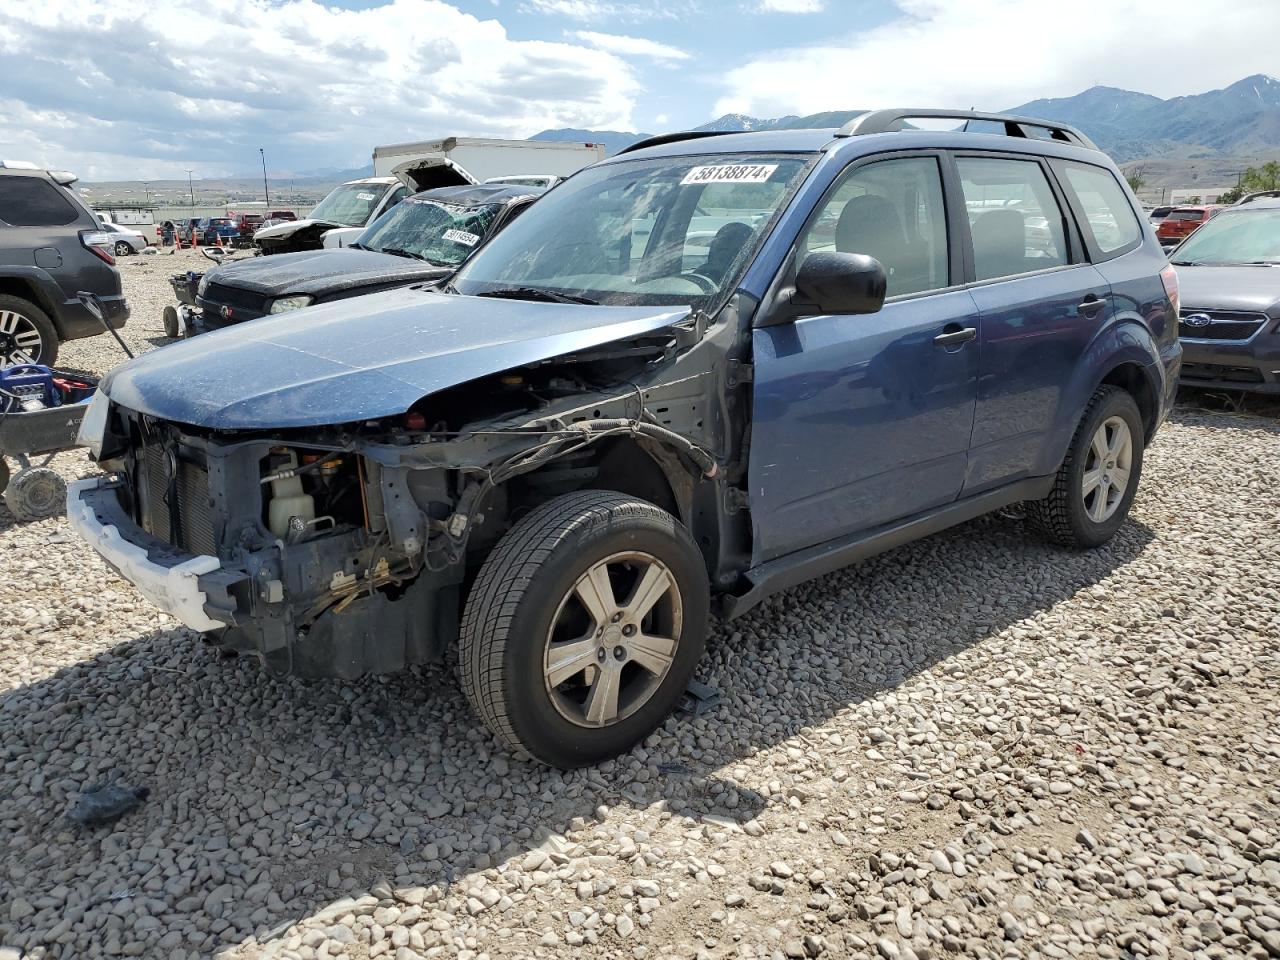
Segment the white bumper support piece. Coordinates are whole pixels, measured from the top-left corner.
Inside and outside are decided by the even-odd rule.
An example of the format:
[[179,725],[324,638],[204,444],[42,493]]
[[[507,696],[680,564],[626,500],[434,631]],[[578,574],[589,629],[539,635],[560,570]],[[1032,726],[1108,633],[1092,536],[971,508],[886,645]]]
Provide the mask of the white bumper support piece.
[[107,482],[99,477],[72,482],[68,487],[67,514],[71,527],[89,544],[124,578],[134,584],[143,595],[159,608],[177,618],[193,630],[206,631],[220,628],[226,625],[210,618],[204,610],[207,595],[199,589],[198,578],[219,569],[220,561],[214,556],[197,556],[173,566],[164,566],[150,560],[145,549],[124,539],[115,525],[101,522],[90,505],[81,499],[81,494],[99,489]]

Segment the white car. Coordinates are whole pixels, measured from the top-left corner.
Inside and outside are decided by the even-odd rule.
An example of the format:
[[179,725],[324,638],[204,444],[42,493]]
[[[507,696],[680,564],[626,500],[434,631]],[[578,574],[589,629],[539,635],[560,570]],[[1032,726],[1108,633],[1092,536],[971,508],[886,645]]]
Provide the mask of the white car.
[[138,230],[103,219],[101,220],[103,232],[110,236],[112,252],[117,256],[125,256],[135,253],[139,253],[150,244],[145,235]]

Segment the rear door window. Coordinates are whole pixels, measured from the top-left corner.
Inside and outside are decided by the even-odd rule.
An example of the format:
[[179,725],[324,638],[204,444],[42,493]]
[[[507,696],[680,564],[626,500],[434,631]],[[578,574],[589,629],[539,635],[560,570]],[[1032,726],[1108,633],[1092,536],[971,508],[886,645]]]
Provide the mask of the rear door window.
[[993,157],[959,156],[956,160],[972,237],[976,280],[986,280],[1028,273],[1065,265],[1070,263],[1065,231],[1065,219],[1039,161]]
[[0,175],[0,220],[13,226],[61,226],[71,224],[79,218],[79,212],[59,188],[49,181],[38,177]]
[[1060,170],[1077,200],[1086,221],[1084,227],[1092,236],[1098,251],[1105,255],[1113,254],[1136,245],[1141,241],[1141,227],[1126,196],[1113,174],[1108,169],[1075,162],[1062,162]]

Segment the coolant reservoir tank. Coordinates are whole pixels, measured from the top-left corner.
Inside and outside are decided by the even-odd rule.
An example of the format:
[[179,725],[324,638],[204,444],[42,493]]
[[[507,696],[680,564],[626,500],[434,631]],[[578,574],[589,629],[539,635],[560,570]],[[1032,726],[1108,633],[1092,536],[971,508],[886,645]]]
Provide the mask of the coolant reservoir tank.
[[[315,509],[314,498],[304,492],[300,476],[271,480],[271,499],[268,506],[268,528],[277,537],[283,539],[288,532],[290,519],[296,516],[307,522],[315,520]],[[280,468],[281,472],[297,467],[296,455],[290,451],[288,462]]]

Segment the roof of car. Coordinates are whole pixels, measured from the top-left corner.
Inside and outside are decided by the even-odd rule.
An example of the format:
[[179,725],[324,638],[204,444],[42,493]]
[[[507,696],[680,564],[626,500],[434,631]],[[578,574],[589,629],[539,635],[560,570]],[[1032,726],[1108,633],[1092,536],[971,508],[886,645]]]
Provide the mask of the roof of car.
[[1092,146],[1036,137],[1018,137],[978,131],[912,129],[893,131],[877,131],[854,136],[843,135],[839,130],[828,128],[739,132],[665,140],[661,138],[651,146],[640,144],[602,162],[606,164],[634,159],[740,153],[793,153],[846,152],[857,155],[904,148],[994,150],[1078,159],[1093,163],[1106,162],[1105,155]]
[[806,129],[736,132],[677,139],[640,148],[625,154],[626,159],[648,157],[745,152],[817,152],[834,138],[836,132],[834,128],[822,129]]
[[1233,205],[1227,209],[1235,211],[1270,210],[1280,209],[1280,196],[1275,197],[1262,197],[1252,200],[1247,203],[1241,203]]
[[413,195],[418,198],[433,199],[464,206],[509,202],[520,197],[535,196],[545,192],[546,188],[523,185],[497,184],[477,184],[436,188]]

